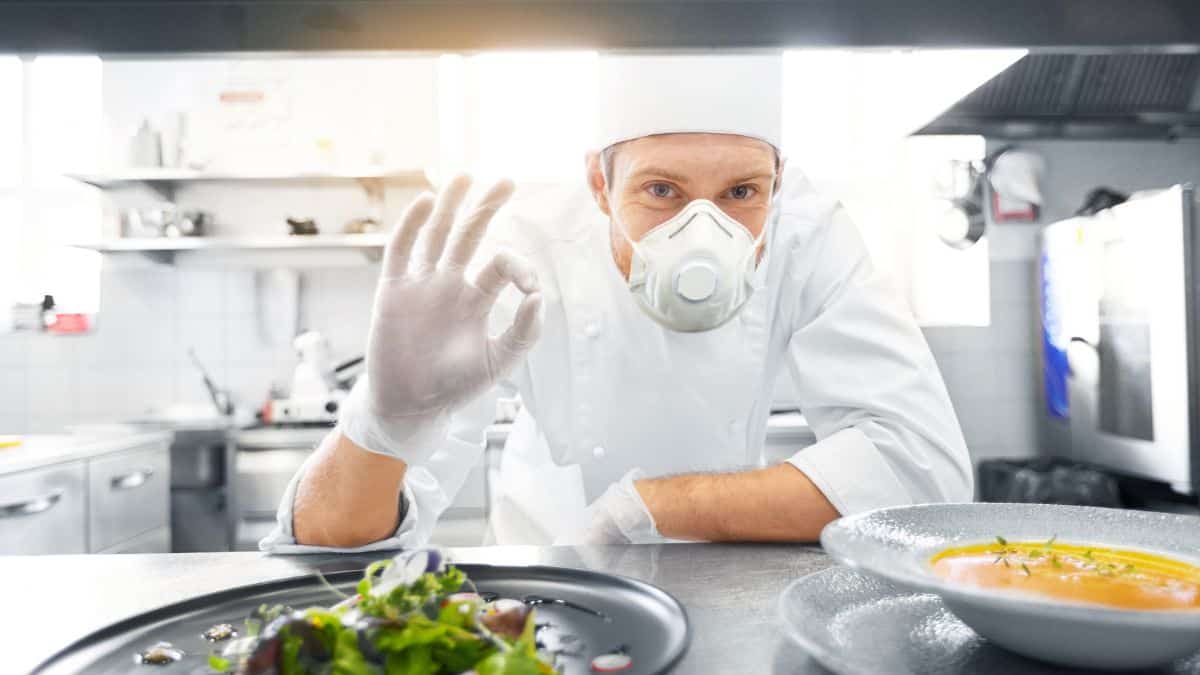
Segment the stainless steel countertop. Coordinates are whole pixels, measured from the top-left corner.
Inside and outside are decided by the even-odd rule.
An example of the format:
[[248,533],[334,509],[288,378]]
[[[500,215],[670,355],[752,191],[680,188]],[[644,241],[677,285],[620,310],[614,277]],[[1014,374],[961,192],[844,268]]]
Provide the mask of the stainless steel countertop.
[[[673,672],[684,674],[772,673],[793,675],[815,670],[805,653],[786,642],[778,623],[776,603],[781,592],[791,580],[834,564],[817,546],[802,545],[667,544],[596,547],[536,547],[532,546],[447,549],[453,561],[499,564],[543,564],[585,568],[637,578],[658,585],[679,599],[688,611],[693,639],[683,662]],[[304,574],[332,561],[369,560],[381,554],[362,556],[268,556],[256,553],[198,553],[190,554],[58,556],[0,556],[0,579],[7,610],[0,613],[0,635],[5,636],[4,672],[25,673],[65,645],[116,620],[193,596],[236,586]]]
[[132,429],[119,433],[92,433],[84,431],[68,434],[32,434],[23,436],[21,445],[0,450],[0,475],[19,472],[65,462],[80,460],[151,444],[169,445],[172,437],[170,432]]

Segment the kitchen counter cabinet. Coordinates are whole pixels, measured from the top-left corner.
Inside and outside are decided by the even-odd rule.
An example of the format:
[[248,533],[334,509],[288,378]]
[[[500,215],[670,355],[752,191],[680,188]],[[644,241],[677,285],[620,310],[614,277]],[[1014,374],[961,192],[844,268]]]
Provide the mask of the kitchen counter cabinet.
[[[131,449],[88,460],[88,527],[89,551],[96,552],[110,550],[145,533],[168,528],[170,507],[169,492],[170,464],[169,445],[160,442],[139,445]],[[160,552],[170,552],[168,535],[168,545]]]
[[0,451],[0,553],[38,554],[135,551],[144,552],[169,552],[170,538],[168,485],[170,476],[169,433],[155,432],[113,436],[61,435],[29,436],[21,446]]
[[[817,546],[795,545],[666,544],[590,547],[491,547],[447,549],[452,561],[520,565],[543,564],[582,568],[628,576],[661,586],[684,604],[692,627],[692,642],[676,673],[691,675],[741,673],[806,673],[807,656],[785,641],[777,617],[776,601],[790,580],[834,564]],[[27,672],[56,651],[88,633],[120,619],[193,596],[237,586],[306,574],[329,563],[366,562],[384,554],[345,556],[330,555],[272,556],[256,553],[199,553],[157,555],[0,557],[0,578],[6,579],[6,602],[22,611],[0,613],[0,635],[15,637],[4,651],[7,672]],[[50,580],[71,598],[68,612],[60,602],[47,602],[45,583]]]
[[0,476],[0,551],[32,554],[53,553],[87,553],[87,483],[85,462],[74,461]]

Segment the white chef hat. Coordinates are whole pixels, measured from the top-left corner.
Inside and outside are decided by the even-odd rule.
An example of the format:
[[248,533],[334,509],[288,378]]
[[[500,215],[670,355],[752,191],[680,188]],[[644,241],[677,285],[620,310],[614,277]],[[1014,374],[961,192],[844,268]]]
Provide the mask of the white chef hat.
[[620,54],[602,55],[599,60],[597,129],[596,148],[603,149],[620,142],[654,134],[700,132],[736,134],[760,139],[780,149],[782,118],[782,54],[776,52],[748,54],[629,55]]

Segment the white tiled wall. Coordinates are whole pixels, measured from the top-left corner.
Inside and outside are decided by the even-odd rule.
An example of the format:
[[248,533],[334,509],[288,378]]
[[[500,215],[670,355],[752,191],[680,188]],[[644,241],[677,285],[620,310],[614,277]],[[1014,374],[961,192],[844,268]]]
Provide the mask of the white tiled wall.
[[991,264],[991,324],[986,327],[926,327],[924,332],[945,381],[974,461],[1000,457],[1030,457],[1037,454],[1038,374],[1035,348],[1037,344],[1036,271],[1032,260],[993,260]]
[[[0,335],[0,433],[49,432],[77,423],[113,421],[142,414],[151,408],[172,403],[206,404],[207,395],[200,376],[186,354],[192,346],[219,385],[230,388],[239,402],[256,408],[264,400],[272,380],[286,383],[295,360],[289,345],[268,345],[260,335],[254,305],[254,271],[244,267],[177,267],[109,262],[102,278],[102,306],[96,330],[86,336]],[[368,323],[371,294],[377,267],[368,265],[303,272],[302,326],[321,331],[330,339],[336,358],[348,358],[361,353]]]

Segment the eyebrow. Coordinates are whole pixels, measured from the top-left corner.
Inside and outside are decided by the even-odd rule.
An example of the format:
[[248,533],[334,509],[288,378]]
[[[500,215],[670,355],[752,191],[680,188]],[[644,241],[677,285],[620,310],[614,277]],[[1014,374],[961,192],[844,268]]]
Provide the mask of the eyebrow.
[[732,184],[736,185],[762,179],[773,180],[776,174],[772,173],[760,173],[754,174],[732,181]]
[[680,183],[688,183],[689,179],[687,177],[669,170],[651,166],[637,170],[630,177],[635,178],[650,175],[658,176]]
[[[685,184],[690,181],[686,176],[664,169],[656,167],[647,167],[633,172],[632,178],[636,178],[648,175],[653,175],[662,177],[680,183]],[[730,182],[731,185],[736,185],[761,179],[774,179],[774,173],[756,173]]]

